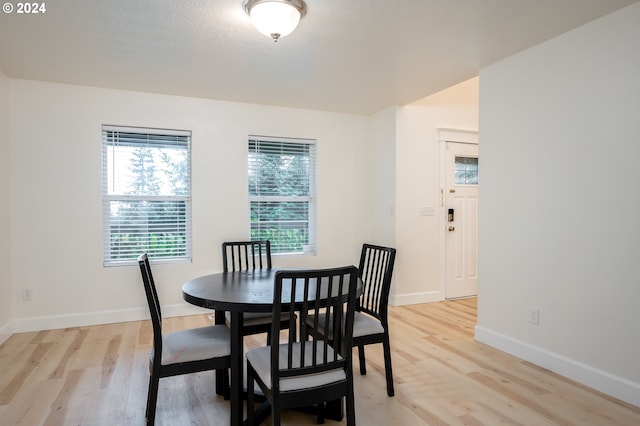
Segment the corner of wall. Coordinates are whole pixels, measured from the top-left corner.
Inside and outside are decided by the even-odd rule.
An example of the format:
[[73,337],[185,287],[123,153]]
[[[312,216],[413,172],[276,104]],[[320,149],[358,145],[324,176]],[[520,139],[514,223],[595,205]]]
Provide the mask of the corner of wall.
[[0,326],[0,345],[1,345],[13,334],[13,330],[12,323],[10,322]]
[[10,197],[11,193],[10,184],[11,179],[10,174],[11,130],[10,109],[10,79],[0,70],[0,201],[0,318],[0,342],[4,340],[4,335],[13,316],[13,292],[11,280],[11,248],[10,227],[11,216],[10,209],[11,203]]

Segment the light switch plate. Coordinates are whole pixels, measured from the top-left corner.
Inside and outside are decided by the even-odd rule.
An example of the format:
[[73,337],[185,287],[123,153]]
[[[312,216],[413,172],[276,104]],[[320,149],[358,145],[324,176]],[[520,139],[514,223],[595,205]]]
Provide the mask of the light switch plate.
[[419,209],[419,215],[422,216],[433,216],[435,215],[435,211],[434,207],[430,206],[421,206]]

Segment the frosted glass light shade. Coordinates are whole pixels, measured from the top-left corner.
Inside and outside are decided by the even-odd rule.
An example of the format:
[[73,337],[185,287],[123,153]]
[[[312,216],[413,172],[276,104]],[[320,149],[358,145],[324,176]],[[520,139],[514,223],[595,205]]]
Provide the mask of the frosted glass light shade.
[[304,2],[296,0],[250,0],[245,2],[245,9],[250,16],[255,27],[262,33],[276,40],[289,34],[295,30],[305,10]]

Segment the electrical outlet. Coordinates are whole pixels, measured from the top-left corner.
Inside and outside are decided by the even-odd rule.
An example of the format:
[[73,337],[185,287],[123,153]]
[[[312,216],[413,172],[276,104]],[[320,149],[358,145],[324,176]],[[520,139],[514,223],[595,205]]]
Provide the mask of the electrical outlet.
[[33,294],[32,289],[28,288],[24,288],[26,289],[23,289],[23,301],[31,301],[33,296]]
[[538,307],[531,307],[529,311],[529,321],[531,324],[538,325],[539,323],[539,311]]

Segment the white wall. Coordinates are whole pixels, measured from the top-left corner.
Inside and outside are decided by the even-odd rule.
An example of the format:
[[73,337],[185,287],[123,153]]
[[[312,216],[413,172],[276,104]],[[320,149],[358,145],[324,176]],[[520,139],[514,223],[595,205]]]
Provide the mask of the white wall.
[[[367,147],[368,119],[361,116],[289,109],[19,80],[11,80],[14,93],[11,106],[13,131],[11,158],[12,171],[11,235],[13,259],[13,277],[14,327],[15,331],[137,318],[146,312],[138,267],[102,267],[101,124],[108,124],[183,129],[193,130],[193,263],[154,265],[154,273],[163,305],[177,305],[166,313],[181,313],[188,305],[182,301],[180,286],[190,277],[221,270],[220,244],[225,239],[248,238],[248,220],[246,148],[248,134],[313,138],[318,140],[318,256],[279,258],[274,259],[275,266],[332,266],[357,262],[360,246],[370,228],[368,216],[362,214],[361,207],[371,198],[362,176],[368,175],[368,164],[360,160]],[[25,303],[20,296],[24,287],[32,290],[33,300]]]
[[[442,94],[411,107],[389,108],[371,117],[299,110],[21,80],[10,80],[14,94],[10,104],[13,130],[11,141],[11,251],[14,260],[11,290],[13,329],[17,331],[136,319],[145,315],[143,294],[139,289],[139,274],[136,267],[106,268],[102,267],[101,124],[186,129],[193,131],[193,264],[156,265],[154,269],[165,311],[169,315],[193,311],[181,300],[180,285],[190,277],[221,269],[219,247],[222,240],[248,237],[248,207],[246,191],[246,140],[249,133],[318,139],[319,172],[318,257],[276,257],[275,266],[325,266],[357,262],[362,241],[392,245],[399,249],[396,271],[395,303],[419,303],[415,296],[438,292],[438,249],[436,217],[417,217],[418,207],[425,204],[436,205],[439,196],[437,127],[477,128],[477,102],[472,106],[444,99]],[[22,301],[23,289],[30,289],[34,300]],[[425,265],[425,258],[429,273],[414,265]],[[470,85],[477,92],[477,80]]]
[[12,306],[13,300],[13,294],[11,282],[10,217],[10,170],[11,166],[10,159],[10,80],[0,71],[0,296],[0,340],[1,344],[10,334],[9,325],[13,312]]
[[361,209],[363,215],[371,216],[372,228],[369,233],[370,237],[366,242],[391,247],[396,247],[395,230],[395,212],[396,172],[395,150],[396,146],[396,107],[391,107],[371,116],[371,120],[368,151],[366,157],[369,164],[369,175],[364,183],[371,191],[372,200]]
[[[481,70],[480,127],[482,170],[480,221],[480,267],[478,339],[639,406],[640,404],[640,342],[638,338],[640,287],[638,268],[640,232],[640,195],[638,174],[640,153],[640,2]],[[528,323],[529,308],[539,307],[539,326]]]
[[[474,78],[407,106],[396,108],[397,130],[396,153],[396,215],[395,219],[397,254],[391,300],[392,304],[411,304],[435,301],[444,299],[440,237],[443,224],[444,210],[440,201],[440,148],[438,128],[446,128],[464,130],[478,130],[478,79]],[[434,207],[434,216],[421,216],[418,211],[423,207]]]

